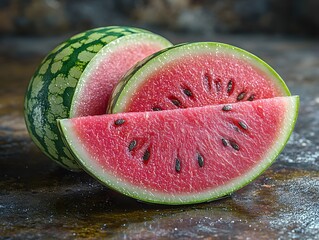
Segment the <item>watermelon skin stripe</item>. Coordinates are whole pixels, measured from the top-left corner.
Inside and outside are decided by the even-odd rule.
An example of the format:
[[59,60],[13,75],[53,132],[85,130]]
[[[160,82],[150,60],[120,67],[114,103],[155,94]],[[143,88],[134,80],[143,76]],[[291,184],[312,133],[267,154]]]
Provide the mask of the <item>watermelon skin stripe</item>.
[[76,35],[61,44],[52,51],[42,62],[30,81],[25,97],[25,103],[24,108],[25,116],[25,120],[30,136],[37,146],[48,156],[64,167],[71,170],[78,171],[80,167],[62,140],[56,122],[56,118],[68,118],[75,90],[82,73],[92,58],[104,47],[109,43],[122,37],[134,34],[151,33],[145,30],[131,27],[121,27],[113,26],[94,29]]
[[[90,146],[86,145],[86,141],[82,141],[81,135],[81,127],[87,124],[93,127],[88,130],[91,136],[102,136],[103,134],[93,131],[95,124],[100,127],[103,125],[108,136],[113,137],[113,132],[116,138],[119,130],[113,131],[111,126],[116,119],[124,119],[128,122],[138,119],[138,121],[143,121],[148,128],[153,128],[152,120],[157,119],[165,120],[165,117],[169,116],[170,112],[174,111],[174,118],[180,117],[182,122],[190,115],[182,114],[188,111],[193,111],[191,115],[197,115],[201,120],[201,116],[213,116],[219,112],[224,105],[217,105],[194,108],[161,111],[159,112],[145,112],[123,113],[92,117],[58,120],[58,124],[67,143],[87,172],[109,187],[124,194],[142,201],[163,204],[175,205],[200,203],[217,199],[229,194],[241,188],[249,183],[265,171],[273,162],[283,149],[287,142],[292,132],[297,120],[299,105],[299,96],[291,97],[279,97],[268,99],[257,100],[252,102],[242,102],[233,104],[233,110],[237,109],[239,115],[243,115],[247,113],[239,110],[242,106],[248,105],[253,107],[257,111],[255,115],[262,114],[257,112],[259,107],[263,108],[263,102],[268,104],[263,113],[263,117],[267,118],[267,113],[269,108],[275,111],[272,116],[282,116],[279,121],[278,130],[275,134],[276,138],[263,154],[262,160],[254,165],[251,169],[237,177],[219,186],[201,192],[181,193],[182,194],[159,191],[150,187],[137,186],[116,175],[107,167],[105,167],[95,162],[102,160],[90,155]],[[109,152],[113,150],[108,148],[107,144],[101,151]],[[117,167],[117,153],[112,161]],[[159,121],[156,120],[155,125],[157,130]],[[280,112],[276,115],[276,108]],[[129,161],[134,161],[138,159],[129,159]],[[161,136],[160,128],[158,136]],[[131,167],[129,171],[135,171]],[[279,109],[274,106],[281,106]],[[118,148],[113,151],[120,151]],[[283,111],[282,106],[286,106]],[[214,149],[214,145],[209,147]],[[169,124],[164,125],[169,127]],[[87,132],[84,129],[83,133]]]

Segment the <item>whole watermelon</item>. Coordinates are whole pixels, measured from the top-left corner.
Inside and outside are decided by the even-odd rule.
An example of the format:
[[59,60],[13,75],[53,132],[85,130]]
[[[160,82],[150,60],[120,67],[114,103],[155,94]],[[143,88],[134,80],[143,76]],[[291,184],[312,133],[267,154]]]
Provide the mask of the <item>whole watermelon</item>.
[[[81,90],[87,85],[93,85],[97,90],[99,86],[94,86],[94,82],[99,77],[89,78],[87,76],[83,79],[82,74],[92,60],[100,55],[87,72],[92,72],[103,58],[104,54],[111,51],[107,48],[115,49],[124,42],[129,51],[131,43],[139,44],[144,41],[149,42],[156,43],[156,47],[151,51],[157,51],[172,45],[167,40],[153,33],[137,28],[112,26],[94,29],[75,35],[55,48],[42,62],[34,74],[29,84],[25,97],[24,109],[26,126],[33,141],[45,154],[65,168],[76,171],[81,169],[61,138],[56,121],[58,119],[72,117],[71,110],[82,103],[79,99],[86,95],[85,90]],[[150,53],[140,53],[127,51],[127,53],[117,57],[124,62],[129,58],[132,64],[139,59],[134,58],[137,54],[141,59]],[[97,96],[93,101],[98,102],[108,101]],[[105,109],[100,110],[94,114],[101,114],[105,113]],[[98,85],[104,79],[98,79]],[[107,72],[107,66],[102,66]],[[98,53],[104,49],[103,54]],[[91,93],[95,90],[91,87]],[[86,105],[81,108],[85,109]]]

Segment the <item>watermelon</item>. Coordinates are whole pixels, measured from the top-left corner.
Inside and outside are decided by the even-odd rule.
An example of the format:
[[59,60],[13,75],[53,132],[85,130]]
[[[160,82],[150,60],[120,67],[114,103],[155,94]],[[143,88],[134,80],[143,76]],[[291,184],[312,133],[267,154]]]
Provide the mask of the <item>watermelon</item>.
[[210,201],[231,193],[247,184],[259,175],[273,162],[285,145],[294,127],[296,121],[299,103],[299,97],[274,97],[262,99],[257,99],[261,91],[255,91],[257,97],[252,101],[236,101],[232,103],[211,105],[202,107],[182,108],[162,111],[132,112],[82,117],[70,119],[58,120],[58,124],[68,145],[86,171],[91,174],[104,184],[126,195],[143,201],[164,204],[189,204]]
[[47,155],[61,165],[70,170],[80,170],[79,166],[70,152],[64,144],[62,140],[56,124],[56,119],[101,114],[105,113],[107,103],[113,87],[126,71],[136,63],[151,54],[166,47],[171,46],[170,42],[163,38],[150,32],[140,29],[129,27],[119,27],[114,26],[94,29],[75,35],[55,48],[43,61],[36,71],[29,84],[25,98],[25,119],[26,125],[31,137],[37,146]]
[[242,49],[226,44],[211,42],[201,42],[197,43],[191,43],[174,46],[158,52],[138,63],[135,67],[131,69],[115,88],[113,92],[109,108],[109,113],[147,111],[153,111],[173,109],[204,106],[207,105],[233,103],[241,101],[250,101],[281,96],[289,96],[290,92],[281,77],[266,63],[254,55]]

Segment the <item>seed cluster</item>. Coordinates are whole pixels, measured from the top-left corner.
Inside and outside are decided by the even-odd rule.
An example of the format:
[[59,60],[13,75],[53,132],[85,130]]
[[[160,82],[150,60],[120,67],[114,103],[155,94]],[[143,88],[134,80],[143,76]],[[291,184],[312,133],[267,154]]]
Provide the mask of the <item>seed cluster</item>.
[[[196,158],[198,166],[201,168],[204,166],[204,157],[199,153],[198,152]],[[181,160],[179,158],[175,158],[175,170],[178,174],[181,170]]]
[[[142,156],[143,163],[144,161],[145,163],[150,159],[151,153],[149,145],[144,152]],[[134,149],[135,151],[138,143],[136,139],[134,139],[129,143],[128,148],[129,152],[132,152]]]
[[[244,130],[248,130],[248,125],[243,121],[238,121],[238,125]],[[227,112],[232,110],[232,105],[224,105],[222,109],[222,110]],[[239,130],[237,126],[233,126],[234,129],[238,132],[239,132]]]
[[[240,149],[240,148],[237,142],[233,140],[228,140],[224,138],[221,138],[221,143],[222,141],[223,146],[227,147],[229,144],[234,150],[239,151]],[[238,121],[238,124],[241,128],[242,129],[247,131],[248,129],[248,125],[243,121]],[[231,111],[232,109],[232,105],[224,105],[222,109],[224,111]],[[246,93],[242,92],[240,95],[239,99],[242,99]],[[239,132],[239,128],[235,125],[232,127],[236,130],[235,131]]]
[[[224,147],[228,147],[229,146],[238,152],[240,150],[240,146],[236,141],[225,138],[221,138],[221,141]],[[171,103],[177,107],[182,107],[182,104],[179,99],[174,96],[167,97],[171,102]],[[151,155],[150,148],[147,148],[144,152],[142,156],[142,161],[146,162],[150,159]],[[227,88],[226,90],[229,95],[234,91],[234,87],[235,85],[233,80],[229,80],[227,84]],[[204,167],[204,157],[199,153],[197,153],[196,158],[197,163],[200,168]],[[174,167],[176,172],[179,173],[181,170],[182,164],[181,166],[181,161],[179,158],[175,158],[175,163]],[[137,146],[137,140],[133,139],[128,145],[128,149],[131,153]],[[185,96],[190,97],[194,96],[192,92],[189,88],[182,87],[181,89]],[[227,104],[222,107],[222,111],[228,112],[232,111],[233,107],[231,104]],[[247,124],[243,121],[238,121],[237,123],[240,128],[244,130],[248,130]],[[241,101],[246,97],[247,93],[243,90],[237,97],[237,101]],[[214,81],[217,91],[221,91],[221,83],[220,79],[216,79],[218,80]],[[125,119],[118,119],[114,123],[117,127],[125,123]],[[210,76],[204,75],[204,80],[208,87],[211,87],[209,81]],[[155,106],[151,109],[154,111],[159,111],[163,110],[160,106]],[[256,95],[251,94],[247,100],[249,101],[253,101]],[[239,132],[239,128],[234,124],[234,129]]]
[[[210,92],[211,91],[213,86],[211,85],[215,84],[216,92],[220,92],[222,89],[222,81],[219,77],[215,77],[209,72],[211,71],[207,71],[202,77],[203,85],[203,87],[206,92]],[[228,96],[232,95],[235,90],[235,81],[232,77],[227,83],[226,87],[226,91],[228,95]],[[180,90],[181,90],[183,94],[189,98],[193,98],[194,94],[191,89],[183,84],[180,85]],[[168,100],[175,106],[179,108],[182,108],[183,106],[182,102],[175,96],[167,96]],[[236,100],[239,101],[245,100],[249,93],[246,91],[242,91],[237,95]],[[254,93],[252,93],[246,100],[249,101],[253,101],[256,97]],[[155,111],[159,111],[163,110],[161,107],[157,106],[153,106],[151,110]],[[231,106],[229,106],[225,105],[224,111],[227,111],[231,110]]]
[[237,151],[241,150],[240,149],[239,145],[233,140],[227,140],[224,138],[221,139],[223,146],[227,147],[228,145],[228,144],[234,149]]

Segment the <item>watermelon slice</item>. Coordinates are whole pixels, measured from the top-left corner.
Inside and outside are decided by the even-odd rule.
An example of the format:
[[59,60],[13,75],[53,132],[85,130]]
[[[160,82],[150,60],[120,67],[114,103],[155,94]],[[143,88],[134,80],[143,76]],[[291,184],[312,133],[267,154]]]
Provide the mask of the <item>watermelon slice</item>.
[[299,97],[278,97],[253,101],[243,101],[236,103],[164,111],[136,112],[123,113],[58,120],[60,128],[70,148],[86,171],[108,186],[122,193],[142,201],[165,204],[188,204],[209,201],[226,195],[242,187],[247,184],[263,172],[274,160],[284,147],[294,127],[296,121],[299,103]]
[[56,119],[99,114],[105,113],[106,106],[112,90],[114,86],[118,81],[133,65],[147,56],[164,48],[171,46],[170,42],[160,36],[144,30],[130,27],[121,27],[114,26],[94,29],[78,34],[64,42],[54,49],[43,61],[35,73],[30,82],[25,98],[25,119],[27,128],[35,144],[47,155],[61,165],[68,169],[75,170],[79,170],[80,168],[65,145],[64,145],[56,124]]
[[290,92],[282,79],[272,68],[259,58],[248,52],[233,46],[225,44],[212,42],[202,42],[198,43],[192,43],[175,46],[165,49],[147,58],[129,71],[113,91],[112,100],[109,107],[109,112],[113,113],[124,112],[153,111],[203,106],[214,104],[232,103],[242,101],[251,101],[259,99],[290,95]]

